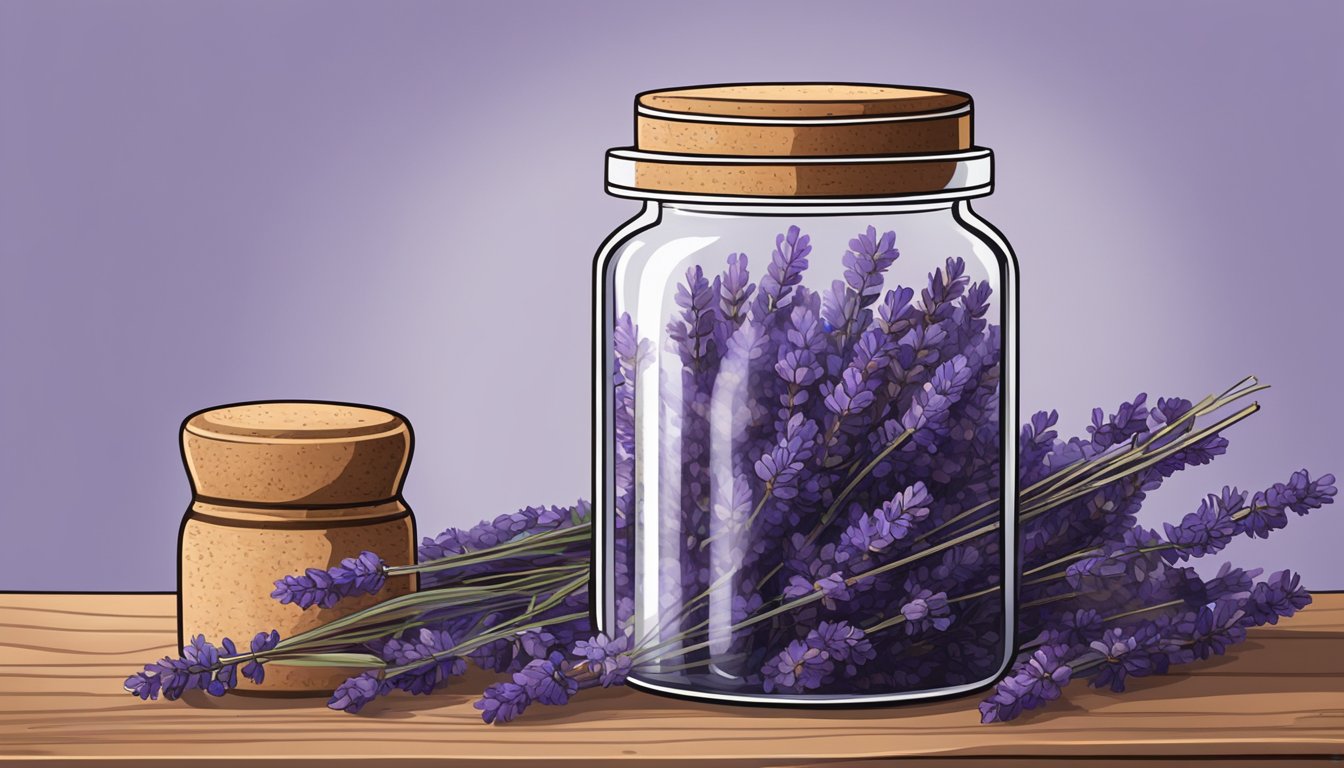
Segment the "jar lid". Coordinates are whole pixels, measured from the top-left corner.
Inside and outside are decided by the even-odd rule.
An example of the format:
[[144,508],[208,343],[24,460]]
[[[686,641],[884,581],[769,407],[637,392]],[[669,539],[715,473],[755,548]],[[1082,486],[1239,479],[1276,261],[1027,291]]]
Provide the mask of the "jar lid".
[[991,153],[972,144],[972,97],[957,91],[917,87],[838,83],[774,83],[707,86],[650,91],[636,97],[636,145],[608,152],[608,190],[619,197],[662,198],[713,196],[774,198],[963,197],[989,193]]
[[398,498],[413,446],[410,426],[400,414],[369,406],[330,402],[270,401],[230,405],[199,411],[184,420],[181,437],[182,453],[198,499],[250,504],[295,506],[380,504]]

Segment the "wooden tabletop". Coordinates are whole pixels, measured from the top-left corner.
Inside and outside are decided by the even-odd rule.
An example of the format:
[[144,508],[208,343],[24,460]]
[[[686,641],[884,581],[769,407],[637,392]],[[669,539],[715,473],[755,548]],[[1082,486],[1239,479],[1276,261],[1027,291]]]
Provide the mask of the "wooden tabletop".
[[0,594],[0,759],[46,765],[95,759],[140,764],[152,759],[214,765],[248,759],[248,765],[406,765],[445,762],[486,765],[628,762],[675,765],[700,757],[715,765],[856,765],[909,757],[942,767],[966,764],[1006,766],[1074,765],[1083,757],[1133,766],[1135,756],[1161,759],[1241,757],[1216,764],[1264,765],[1344,755],[1344,594],[1320,594],[1309,609],[1281,625],[1257,630],[1229,656],[1180,668],[1179,673],[1136,681],[1124,695],[1070,685],[1065,700],[1008,724],[979,725],[976,696],[940,703],[862,710],[749,709],[681,702],[623,689],[586,691],[568,707],[536,707],[515,723],[500,727],[483,726],[471,703],[490,677],[476,675],[430,697],[393,694],[357,716],[327,710],[321,700],[192,696],[177,702],[142,702],[121,691],[122,680],[144,663],[173,651],[175,601],[171,595]]

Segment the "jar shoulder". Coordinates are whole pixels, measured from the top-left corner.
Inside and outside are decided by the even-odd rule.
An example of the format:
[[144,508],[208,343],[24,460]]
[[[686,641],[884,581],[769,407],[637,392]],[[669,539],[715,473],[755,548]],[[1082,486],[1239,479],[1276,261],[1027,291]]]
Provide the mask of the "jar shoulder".
[[863,250],[866,237],[877,241],[890,237],[900,255],[890,272],[895,282],[918,288],[925,276],[956,261],[969,277],[1009,289],[1016,282],[1016,260],[1005,236],[973,210],[967,200],[939,207],[909,210],[847,211],[842,213],[790,212],[776,209],[767,214],[721,214],[674,210],[652,204],[610,235],[598,255],[599,279],[619,286],[683,280],[687,272],[699,266],[709,279],[726,268],[729,255],[742,254],[753,279],[766,273],[789,243],[807,242],[810,279],[825,286],[842,277],[848,255]]

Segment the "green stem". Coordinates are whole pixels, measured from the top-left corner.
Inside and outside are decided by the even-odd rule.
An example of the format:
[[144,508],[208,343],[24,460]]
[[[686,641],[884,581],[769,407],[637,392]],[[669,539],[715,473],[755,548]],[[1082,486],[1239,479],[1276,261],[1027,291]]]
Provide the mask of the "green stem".
[[[390,566],[385,569],[387,576],[398,576],[416,573],[428,573],[486,563],[509,557],[518,557],[525,554],[537,554],[532,550],[563,544],[586,542],[590,539],[592,530],[591,521],[502,543],[493,547],[444,557],[409,565]],[[562,550],[554,554],[563,554]]]

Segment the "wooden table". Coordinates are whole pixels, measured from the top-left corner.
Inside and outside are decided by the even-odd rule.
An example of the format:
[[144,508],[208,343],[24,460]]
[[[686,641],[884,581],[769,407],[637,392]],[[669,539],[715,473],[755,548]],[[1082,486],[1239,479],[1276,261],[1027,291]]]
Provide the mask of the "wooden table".
[[193,766],[249,761],[249,765],[406,765],[448,762],[482,765],[630,762],[675,765],[700,757],[715,765],[849,765],[872,764],[1071,766],[1083,758],[1133,766],[1135,758],[1242,758],[1215,763],[1254,766],[1344,755],[1344,594],[1318,594],[1314,605],[1288,622],[1256,631],[1228,657],[1184,667],[1182,673],[1137,681],[1128,693],[1114,694],[1072,685],[1065,700],[1007,725],[979,726],[976,697],[932,704],[862,710],[760,710],[686,703],[623,689],[587,691],[566,708],[537,707],[516,723],[501,727],[484,726],[470,704],[488,678],[472,678],[431,697],[389,696],[357,716],[327,710],[320,700],[193,696],[178,702],[142,702],[121,691],[122,679],[143,663],[170,652],[174,643],[174,599],[169,595],[0,594],[0,759],[48,765],[97,759],[138,764],[191,758]]

